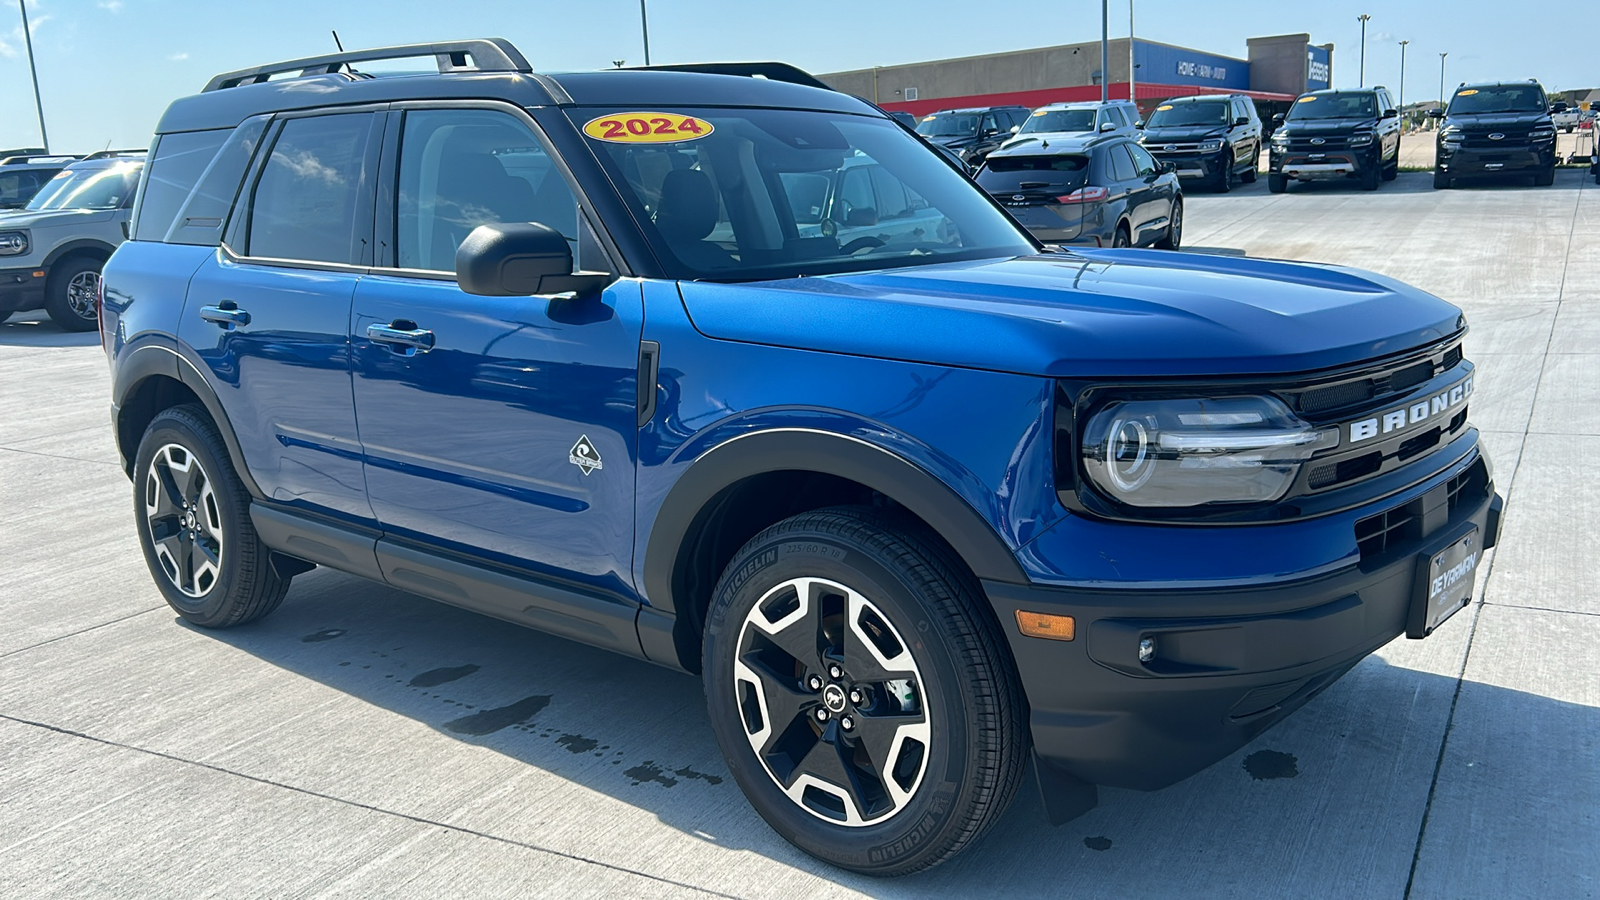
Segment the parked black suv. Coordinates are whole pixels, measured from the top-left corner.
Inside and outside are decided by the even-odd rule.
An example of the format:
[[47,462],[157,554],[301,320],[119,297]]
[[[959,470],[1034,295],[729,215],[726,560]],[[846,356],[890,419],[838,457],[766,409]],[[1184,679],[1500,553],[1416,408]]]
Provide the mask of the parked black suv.
[[1286,114],[1273,117],[1280,124],[1271,137],[1268,182],[1271,193],[1284,193],[1290,180],[1306,181],[1357,178],[1364,190],[1376,190],[1381,182],[1392,180],[1398,175],[1401,126],[1395,101],[1387,88],[1381,86],[1370,89],[1315,91],[1301,95]]
[[1248,183],[1255,182],[1262,140],[1262,124],[1251,100],[1244,94],[1175,98],[1159,105],[1148,118],[1140,141],[1158,161],[1174,163],[1179,178],[1204,181],[1220,192],[1229,192],[1236,178]]
[[1020,128],[1030,114],[1030,109],[1022,106],[999,106],[942,110],[924,117],[916,126],[917,133],[929,141],[953,151],[970,166],[978,166],[988,154],[1013,135],[1012,128]]
[[1434,187],[1441,189],[1453,187],[1458,177],[1521,172],[1531,173],[1536,186],[1552,185],[1556,165],[1555,130],[1546,93],[1538,81],[1461,84],[1445,110],[1430,110],[1430,117],[1443,120],[1438,130]]

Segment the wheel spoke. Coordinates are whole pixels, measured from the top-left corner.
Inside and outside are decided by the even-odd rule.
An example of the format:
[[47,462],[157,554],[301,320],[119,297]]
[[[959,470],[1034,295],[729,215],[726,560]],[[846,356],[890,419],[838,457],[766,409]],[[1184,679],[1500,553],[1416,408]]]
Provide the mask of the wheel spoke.
[[181,511],[185,498],[176,474],[167,463],[159,458],[152,465],[152,470],[156,475],[159,485],[157,501],[157,510],[159,515],[177,515]]
[[773,744],[785,734],[795,720],[810,717],[812,708],[817,706],[815,695],[799,686],[794,678],[785,678],[773,671],[764,659],[746,659],[746,666],[756,677],[763,695],[770,732],[759,751],[763,754],[771,752]]
[[[794,590],[799,606],[793,610],[775,617],[776,621],[753,620],[753,624],[766,633],[768,640],[803,665],[814,668],[818,665],[823,649],[823,643],[818,583],[809,579],[801,579],[795,585]],[[758,604],[757,610],[768,604],[781,613],[788,609],[782,604],[783,596],[777,590],[768,597],[777,602]],[[774,630],[768,630],[769,624]]]

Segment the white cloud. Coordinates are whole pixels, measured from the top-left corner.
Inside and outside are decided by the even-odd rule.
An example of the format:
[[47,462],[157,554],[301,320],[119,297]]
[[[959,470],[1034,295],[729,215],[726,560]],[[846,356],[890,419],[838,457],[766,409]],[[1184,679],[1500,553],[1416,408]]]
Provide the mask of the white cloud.
[[121,12],[124,5],[123,0],[100,0],[96,4],[98,8],[109,11],[114,14]]
[[[0,57],[10,58],[16,57],[25,43],[22,27],[20,21],[9,33],[0,37]],[[33,37],[37,38],[40,27],[53,19],[51,15],[36,16],[29,19],[29,30]],[[30,3],[30,7],[37,4]]]
[[180,61],[187,60],[190,55],[186,52],[180,52],[168,56],[167,59],[171,61]]

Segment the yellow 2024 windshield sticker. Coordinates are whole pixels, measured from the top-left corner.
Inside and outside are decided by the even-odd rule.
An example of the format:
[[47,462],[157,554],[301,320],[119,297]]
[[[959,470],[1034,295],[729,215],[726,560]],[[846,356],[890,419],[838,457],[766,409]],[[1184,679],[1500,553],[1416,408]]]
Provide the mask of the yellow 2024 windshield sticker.
[[1458,92],[1457,96],[1470,96],[1479,93],[1479,91],[1475,89],[1466,89]]
[[714,131],[714,126],[709,122],[695,117],[657,112],[626,112],[611,114],[593,119],[584,125],[583,133],[596,140],[619,143],[662,143],[694,140],[706,137]]

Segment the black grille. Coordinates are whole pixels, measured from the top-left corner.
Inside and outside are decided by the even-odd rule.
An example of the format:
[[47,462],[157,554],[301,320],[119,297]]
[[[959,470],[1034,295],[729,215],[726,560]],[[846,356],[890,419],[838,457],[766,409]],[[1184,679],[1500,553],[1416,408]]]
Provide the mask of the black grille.
[[1408,390],[1458,366],[1463,359],[1460,345],[1457,344],[1437,356],[1408,362],[1395,369],[1333,384],[1312,387],[1295,393],[1292,398],[1294,409],[1301,413],[1311,415],[1333,410],[1339,410]]
[[[1423,530],[1426,495],[1394,509],[1359,520],[1355,526],[1355,536],[1363,561],[1379,557],[1406,544],[1417,542],[1428,535]],[[1450,479],[1446,485],[1448,518],[1439,520],[1434,530],[1453,520],[1462,504],[1482,499],[1488,488],[1487,468],[1480,459],[1462,473]]]
[[1301,395],[1299,407],[1302,412],[1311,413],[1348,406],[1371,399],[1374,394],[1374,381],[1370,378],[1307,391]]
[[[1288,149],[1292,152],[1321,152],[1346,149],[1349,144],[1349,138],[1345,136],[1329,136],[1321,139],[1303,138],[1291,138]],[[1323,143],[1313,143],[1314,140],[1321,140]]]
[[[1525,130],[1519,131],[1502,131],[1471,133],[1465,133],[1463,143],[1466,148],[1478,150],[1493,150],[1497,149],[1514,150],[1522,150],[1527,148],[1529,133]],[[1487,136],[1492,133],[1505,135],[1502,139],[1492,140]]]

